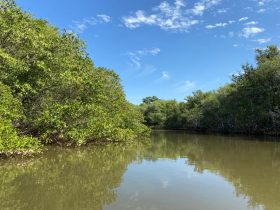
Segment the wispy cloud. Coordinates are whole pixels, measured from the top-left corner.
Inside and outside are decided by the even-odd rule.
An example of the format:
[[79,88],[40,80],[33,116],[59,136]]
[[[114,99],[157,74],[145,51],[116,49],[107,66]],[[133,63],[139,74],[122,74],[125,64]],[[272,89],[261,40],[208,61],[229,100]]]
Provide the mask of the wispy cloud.
[[199,16],[203,15],[205,11],[213,6],[214,6],[220,3],[222,1],[220,0],[203,0],[201,1],[200,1],[196,3],[195,4],[192,10],[191,10],[194,16],[195,15],[199,15]]
[[235,21],[231,20],[227,22],[223,22],[222,24],[222,22],[211,25],[208,25],[204,27],[207,29],[212,29],[216,28],[225,27],[233,23],[235,23]]
[[[223,28],[235,23],[242,22],[244,22],[250,18],[247,17],[244,17],[240,18],[236,20],[230,20],[226,22],[221,22],[213,24],[206,25],[205,28],[208,29]],[[243,30],[246,32],[246,37],[249,32],[250,34],[250,30],[254,30],[254,28],[252,29],[250,28],[249,30],[249,26],[253,26],[258,24],[258,22],[256,21],[252,21],[244,23],[245,26],[247,26],[247,29]],[[228,35],[229,37],[233,37],[234,36],[234,32],[229,32]],[[224,34],[223,38],[227,37]]]
[[157,26],[164,30],[168,30],[178,32],[185,32],[189,30],[192,26],[198,24],[200,21],[194,18],[194,16],[200,16],[209,8],[219,3],[222,0],[203,0],[198,2],[194,4],[193,8],[189,9],[186,9],[186,5],[184,0],[175,0],[173,4],[171,4],[165,1],[162,2],[157,6],[153,8],[151,13],[148,13],[142,10],[137,10],[133,15],[122,17],[124,25],[128,28],[133,29],[146,25],[153,26]]
[[154,56],[160,53],[161,50],[158,48],[154,48],[150,49],[147,49],[135,51],[136,54],[141,55],[153,55]]
[[162,81],[163,80],[169,80],[170,78],[169,74],[167,73],[169,72],[163,71],[162,74],[162,76],[158,79]]
[[134,76],[138,77],[142,77],[150,75],[157,71],[157,68],[155,66],[148,64],[143,64],[141,67],[140,71]]
[[266,6],[264,5],[268,3],[272,1],[270,0],[257,0],[258,6]]
[[259,38],[261,39],[257,39],[256,42],[260,43],[258,44],[263,44],[267,43],[271,41],[271,38]]
[[103,22],[107,23],[111,22],[111,17],[107,15],[103,14],[100,14],[96,16],[101,19]]
[[258,27],[254,26],[252,27],[245,27],[242,31],[241,36],[246,37],[244,38],[249,38],[254,36],[265,31],[265,29]]
[[261,6],[262,6],[266,3],[265,2],[264,0],[260,0],[259,2],[258,0],[258,5]]
[[134,16],[123,17],[123,21],[126,27],[130,28],[131,29],[140,27],[142,25],[157,25],[158,23],[158,17],[155,15],[146,15],[144,11],[140,10],[133,15]]
[[227,13],[229,11],[227,9],[221,8],[223,9],[219,9],[218,8],[217,13],[222,14]]
[[129,58],[132,64],[138,68],[142,67],[141,66],[141,62],[140,64],[141,58],[141,57],[135,53],[134,52],[130,52],[128,53],[129,57]]
[[251,21],[244,24],[245,25],[257,25],[259,23],[256,21]]
[[248,17],[243,17],[239,19],[239,22],[245,21],[249,19]]
[[175,86],[175,90],[180,93],[184,93],[194,90],[195,86],[196,88],[196,83],[193,81],[186,80],[186,81],[181,82],[176,84]]
[[131,62],[134,67],[135,68],[140,69],[142,67],[142,63],[141,62],[144,56],[149,56],[147,55],[155,56],[160,53],[161,50],[158,48],[154,48],[150,49],[147,49],[139,50],[131,52],[128,52],[128,55]]
[[270,12],[270,13],[274,12],[279,11],[279,0],[254,0],[257,4],[259,7],[256,12],[260,14],[261,13]]
[[256,12],[259,13],[265,13],[266,11],[267,10],[263,8],[261,9],[260,9]]
[[79,21],[73,21],[73,23],[74,24],[70,25],[70,29],[74,32],[78,33],[82,33],[90,26],[94,26],[100,24],[108,23],[111,22],[111,17],[107,15],[103,14],[99,14],[94,17],[84,18],[83,20]]

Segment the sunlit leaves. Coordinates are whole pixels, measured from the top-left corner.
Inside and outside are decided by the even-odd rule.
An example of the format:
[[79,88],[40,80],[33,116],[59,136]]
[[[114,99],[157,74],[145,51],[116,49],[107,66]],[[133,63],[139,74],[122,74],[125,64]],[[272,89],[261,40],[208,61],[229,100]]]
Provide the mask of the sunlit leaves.
[[43,142],[47,143],[57,141],[80,145],[92,141],[103,140],[108,141],[125,141],[141,136],[149,130],[142,124],[143,116],[131,105],[126,100],[118,75],[111,70],[94,66],[85,49],[85,43],[74,34],[60,31],[43,20],[36,19],[16,6],[13,0],[1,0],[0,19],[0,81],[11,89],[14,96],[22,105],[22,112],[24,117],[19,123],[25,126],[25,133],[38,137]]

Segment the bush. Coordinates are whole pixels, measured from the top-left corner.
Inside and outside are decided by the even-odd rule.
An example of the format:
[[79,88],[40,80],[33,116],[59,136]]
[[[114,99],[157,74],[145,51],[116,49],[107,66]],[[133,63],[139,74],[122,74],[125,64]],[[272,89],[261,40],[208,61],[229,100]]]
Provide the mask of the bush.
[[19,101],[13,97],[10,88],[0,83],[0,155],[2,154],[25,153],[32,153],[40,151],[40,144],[38,139],[30,137],[24,136],[19,136],[18,132],[14,126],[18,120],[23,117],[21,111],[21,105]]

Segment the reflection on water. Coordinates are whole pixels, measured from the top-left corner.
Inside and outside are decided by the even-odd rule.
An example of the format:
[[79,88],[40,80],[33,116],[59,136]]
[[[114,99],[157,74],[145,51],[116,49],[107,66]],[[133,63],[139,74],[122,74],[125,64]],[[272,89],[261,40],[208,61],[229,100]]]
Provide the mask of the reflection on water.
[[3,163],[0,167],[0,175],[1,179],[0,188],[0,209],[66,209],[101,209],[104,204],[111,203],[116,200],[117,195],[115,191],[122,181],[122,177],[126,170],[128,164],[134,160],[136,155],[135,150],[132,150],[128,147],[124,148],[119,146],[109,145],[111,146],[103,146],[79,149],[74,149],[68,150],[57,148],[52,148],[40,158],[30,162]]
[[0,209],[48,209],[53,210],[57,209],[66,210],[77,209],[110,210],[114,209],[119,210],[129,209],[148,210],[168,210],[199,209],[216,210],[257,209],[276,210],[280,209],[280,143],[249,140],[242,137],[228,137],[209,135],[188,134],[181,132],[155,132],[152,137],[152,143],[125,145],[92,146],[78,149],[67,149],[52,147],[41,156],[32,160],[0,160]]

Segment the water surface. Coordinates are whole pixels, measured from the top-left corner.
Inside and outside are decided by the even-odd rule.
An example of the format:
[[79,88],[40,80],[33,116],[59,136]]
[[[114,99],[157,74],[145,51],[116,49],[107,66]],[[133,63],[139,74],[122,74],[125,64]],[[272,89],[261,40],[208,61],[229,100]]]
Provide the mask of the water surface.
[[151,142],[128,145],[91,146],[83,148],[68,149],[56,147],[51,147],[41,156],[27,160],[0,160],[0,209],[27,209],[70,210],[74,209],[97,210],[123,210],[127,209],[148,210],[236,210],[258,209],[275,210],[280,209],[280,143],[244,137],[232,137],[226,136],[189,134],[182,132],[154,132],[151,138]]

